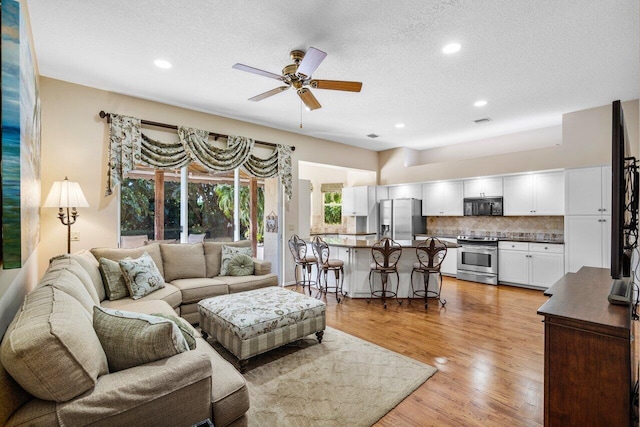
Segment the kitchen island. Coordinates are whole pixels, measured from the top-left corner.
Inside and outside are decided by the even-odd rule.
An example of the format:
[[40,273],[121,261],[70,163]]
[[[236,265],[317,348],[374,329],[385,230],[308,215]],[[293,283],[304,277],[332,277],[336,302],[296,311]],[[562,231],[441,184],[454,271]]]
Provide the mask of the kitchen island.
[[[331,238],[324,238],[330,248],[330,257],[344,261],[344,284],[343,289],[349,298],[370,298],[371,295],[369,281],[370,266],[373,261],[371,249],[376,242],[375,240],[366,240]],[[424,241],[414,240],[397,240],[403,249],[398,265],[399,279],[398,298],[408,298],[411,293],[410,279],[413,265],[417,260],[415,248]],[[430,279],[429,290],[436,292],[441,284],[438,274],[432,274]],[[422,274],[414,278],[414,288],[423,290]],[[449,248],[456,248],[458,244],[450,242],[442,242]],[[375,277],[375,288],[380,289],[380,277]],[[396,277],[391,277],[390,284],[395,291]],[[331,282],[335,279],[333,275],[329,274],[327,279]],[[309,242],[308,254],[312,253]],[[316,271],[314,266],[313,275]]]

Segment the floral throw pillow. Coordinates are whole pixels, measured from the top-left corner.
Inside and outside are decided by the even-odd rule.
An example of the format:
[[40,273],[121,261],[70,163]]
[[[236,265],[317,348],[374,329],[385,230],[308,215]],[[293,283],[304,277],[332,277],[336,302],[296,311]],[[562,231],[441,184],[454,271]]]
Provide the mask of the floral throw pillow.
[[137,259],[132,259],[128,257],[119,261],[121,269],[131,296],[134,300],[141,298],[157,290],[165,287],[165,282],[157,266],[149,254],[146,252]]
[[221,261],[220,276],[228,276],[229,274],[228,268],[230,260],[237,255],[248,255],[250,258],[252,255],[252,247],[236,247],[224,245],[222,246]]

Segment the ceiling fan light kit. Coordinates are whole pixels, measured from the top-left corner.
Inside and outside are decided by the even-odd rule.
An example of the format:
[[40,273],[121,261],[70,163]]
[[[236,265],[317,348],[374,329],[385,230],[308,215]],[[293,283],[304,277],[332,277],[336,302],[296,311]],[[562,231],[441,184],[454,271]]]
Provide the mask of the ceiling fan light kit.
[[301,50],[294,50],[290,52],[290,57],[293,63],[285,66],[282,71],[282,75],[278,75],[274,73],[237,63],[232,68],[282,81],[287,86],[281,86],[250,98],[248,100],[257,102],[282,92],[292,87],[297,91],[299,97],[309,110],[314,110],[322,107],[309,88],[327,90],[331,90],[355,92],[360,92],[362,87],[362,82],[310,79],[313,73],[327,56],[326,53],[311,46],[306,53]]

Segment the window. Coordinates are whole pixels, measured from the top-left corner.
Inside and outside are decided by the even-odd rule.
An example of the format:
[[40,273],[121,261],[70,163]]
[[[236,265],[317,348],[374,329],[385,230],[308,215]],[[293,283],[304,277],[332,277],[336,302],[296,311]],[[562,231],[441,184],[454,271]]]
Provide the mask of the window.
[[342,191],[323,191],[323,201],[324,219],[324,223],[328,225],[340,225],[342,222]]
[[[155,173],[152,169],[140,168],[131,172],[121,185],[121,236],[146,234],[149,239],[180,239],[181,224],[180,211],[181,180],[179,171],[164,172],[164,230],[157,236],[158,231],[153,227],[156,220],[155,203],[156,192],[155,185]],[[192,163],[188,170],[187,196],[188,234],[204,234],[206,239],[224,241],[232,241],[234,237],[234,172],[222,173],[211,173]],[[250,239],[250,207],[251,197],[249,187],[250,178],[241,173],[240,186],[240,239]],[[257,242],[263,242],[264,183],[258,179],[257,200]]]

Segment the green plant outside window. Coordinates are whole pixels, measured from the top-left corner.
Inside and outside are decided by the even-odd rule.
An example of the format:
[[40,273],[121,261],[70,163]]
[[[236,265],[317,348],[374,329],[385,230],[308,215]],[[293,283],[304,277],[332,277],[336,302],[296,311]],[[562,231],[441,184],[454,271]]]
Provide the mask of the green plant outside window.
[[324,223],[330,225],[340,225],[342,222],[342,194],[340,190],[336,192],[324,192],[323,195]]

